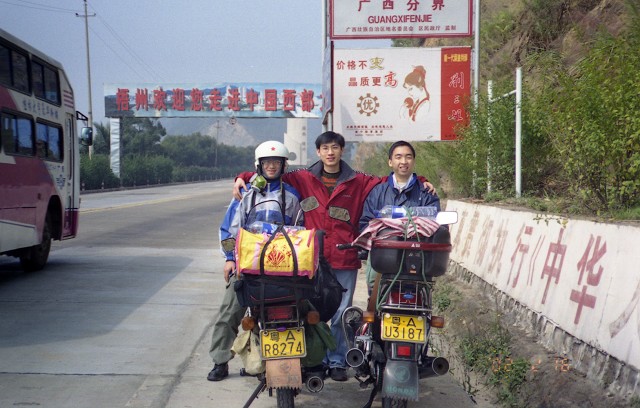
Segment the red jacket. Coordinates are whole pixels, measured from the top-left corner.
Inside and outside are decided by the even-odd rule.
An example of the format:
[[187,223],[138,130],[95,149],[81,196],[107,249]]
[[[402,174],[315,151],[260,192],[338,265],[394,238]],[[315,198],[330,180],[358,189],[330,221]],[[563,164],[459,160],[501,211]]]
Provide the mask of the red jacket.
[[[305,169],[298,170],[283,174],[282,180],[291,185],[299,192],[302,198],[301,205],[305,212],[304,217],[305,227],[325,230],[324,255],[334,269],[359,269],[361,265],[356,249],[340,250],[336,248],[336,244],[351,243],[359,234],[358,224],[363,208],[364,201],[371,190],[384,179],[378,177],[354,171],[344,160],[340,164],[341,172],[331,196],[321,180],[323,163],[319,161]],[[243,173],[239,176],[248,182],[253,173]]]

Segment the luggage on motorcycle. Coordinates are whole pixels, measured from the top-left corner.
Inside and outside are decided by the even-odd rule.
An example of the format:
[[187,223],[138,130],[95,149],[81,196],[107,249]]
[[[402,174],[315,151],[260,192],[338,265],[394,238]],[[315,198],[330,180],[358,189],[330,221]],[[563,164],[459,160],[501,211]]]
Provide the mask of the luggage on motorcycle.
[[445,273],[448,265],[451,242],[449,230],[444,226],[440,226],[431,237],[423,237],[419,240],[415,238],[406,239],[401,236],[391,237],[374,241],[370,252],[371,267],[378,273],[395,275],[399,273],[402,279],[414,279],[421,280],[425,277],[429,278],[441,276]]
[[239,334],[234,341],[231,351],[241,357],[246,374],[255,375],[265,372],[265,365],[260,354],[260,341],[257,335],[251,331],[246,331]]
[[324,322],[319,322],[318,324],[305,326],[305,340],[307,355],[302,358],[301,362],[304,367],[311,367],[320,366],[326,356],[327,350],[336,350],[336,343],[331,333],[329,326]]
[[320,258],[319,267],[313,282],[313,295],[309,300],[320,314],[320,320],[325,322],[330,320],[337,311],[342,301],[342,296],[345,290],[339,282],[328,261],[322,255]]
[[313,278],[319,262],[319,247],[317,230],[297,230],[279,226],[273,234],[260,233],[253,233],[244,229],[240,229],[236,241],[236,266],[239,274],[279,276],[280,277],[302,277]]
[[[318,247],[316,235],[316,230],[287,231],[284,226],[279,226],[272,235],[254,234],[241,228],[236,244],[236,263],[239,274],[239,278],[234,287],[239,303],[244,307],[250,307],[266,303],[276,303],[288,301],[296,302],[300,299],[312,297],[313,293],[313,279],[315,270],[309,273],[300,274],[298,252],[295,247],[305,248],[300,252],[308,259],[308,250],[317,251]],[[305,232],[309,233],[302,236],[294,233]]]
[[[262,303],[274,303],[304,299],[308,299],[319,313],[322,321],[329,321],[339,308],[344,290],[337,279],[330,265],[322,255],[324,232],[319,230],[314,230],[314,247],[318,252],[317,271],[312,275],[312,279],[306,275],[300,276],[296,273],[297,252],[292,252],[291,256],[293,264],[293,276],[275,276],[267,274],[266,263],[267,250],[263,250],[258,257],[258,264],[264,273],[257,275],[244,273],[236,283],[235,290],[240,304],[244,307],[251,307]],[[287,240],[288,234],[280,227],[283,232],[283,237]]]
[[236,292],[237,299],[242,307],[253,307],[262,304],[271,304],[285,302],[294,302],[300,299],[309,299],[314,296],[313,281],[306,278],[289,278],[275,277],[271,276],[267,277],[250,275],[246,275],[236,282],[234,288]]

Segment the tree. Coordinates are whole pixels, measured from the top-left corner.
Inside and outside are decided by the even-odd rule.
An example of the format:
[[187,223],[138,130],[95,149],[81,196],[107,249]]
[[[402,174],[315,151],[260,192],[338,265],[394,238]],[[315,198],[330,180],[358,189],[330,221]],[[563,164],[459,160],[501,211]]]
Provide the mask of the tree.
[[99,123],[95,123],[94,126],[95,129],[93,141],[93,154],[103,154],[110,155],[110,126]]
[[162,139],[166,134],[164,127],[158,122],[149,118],[144,118],[126,117],[122,119],[122,134],[121,145],[123,158],[130,156],[138,156],[161,155],[163,151],[160,143]]

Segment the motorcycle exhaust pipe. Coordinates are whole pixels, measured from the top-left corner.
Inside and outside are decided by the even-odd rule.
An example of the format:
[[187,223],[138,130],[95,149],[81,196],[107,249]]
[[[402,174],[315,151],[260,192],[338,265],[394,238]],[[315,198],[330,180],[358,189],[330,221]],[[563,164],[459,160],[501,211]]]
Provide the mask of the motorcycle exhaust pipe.
[[313,393],[317,393],[323,390],[324,386],[324,381],[321,377],[316,375],[313,375],[308,378],[307,377],[306,386],[309,391]]
[[365,357],[363,351],[357,348],[352,348],[347,352],[346,357],[346,361],[349,366],[353,368],[357,368],[361,366],[364,362],[365,361]]
[[445,375],[449,370],[449,364],[447,359],[443,357],[429,357],[425,359],[424,363],[419,372],[419,376],[421,379],[433,376],[438,376]]

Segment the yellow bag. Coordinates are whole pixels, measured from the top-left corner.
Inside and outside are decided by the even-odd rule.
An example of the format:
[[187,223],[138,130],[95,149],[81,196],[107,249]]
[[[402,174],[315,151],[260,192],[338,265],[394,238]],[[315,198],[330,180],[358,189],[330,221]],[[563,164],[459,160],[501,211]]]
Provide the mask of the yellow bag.
[[310,280],[314,276],[319,260],[319,245],[315,229],[307,230],[289,230],[281,227],[272,235],[264,233],[255,234],[241,228],[236,241],[236,266],[239,274],[261,275],[261,258],[263,261],[263,273],[272,276],[307,276]]
[[265,365],[260,354],[260,342],[258,336],[251,331],[246,331],[238,334],[231,349],[232,352],[240,356],[246,372],[251,375],[256,375],[265,371]]

